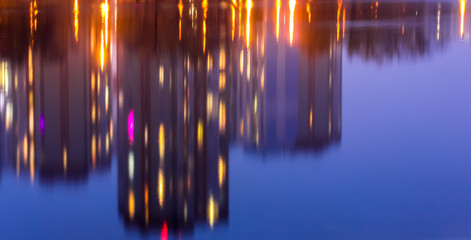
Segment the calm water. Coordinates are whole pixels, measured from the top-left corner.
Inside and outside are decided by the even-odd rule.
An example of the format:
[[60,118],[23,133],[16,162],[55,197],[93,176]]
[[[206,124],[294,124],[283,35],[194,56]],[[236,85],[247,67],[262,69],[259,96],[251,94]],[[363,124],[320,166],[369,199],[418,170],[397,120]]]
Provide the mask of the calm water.
[[354,2],[277,0],[269,1],[161,1],[157,4],[131,1],[106,2],[79,0],[0,1],[0,239],[343,239],[471,239],[471,77],[470,11],[466,0],[442,2]]

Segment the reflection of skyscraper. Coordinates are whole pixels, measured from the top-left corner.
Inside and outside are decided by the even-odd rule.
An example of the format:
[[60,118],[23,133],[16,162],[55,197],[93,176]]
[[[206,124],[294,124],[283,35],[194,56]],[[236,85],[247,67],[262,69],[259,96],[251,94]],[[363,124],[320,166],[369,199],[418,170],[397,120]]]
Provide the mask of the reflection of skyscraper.
[[[326,145],[334,140],[340,138],[341,84],[341,68],[342,40],[337,38],[335,29],[331,23],[327,24],[321,28],[304,22],[303,31],[298,34],[293,34],[293,26],[281,20],[286,17],[291,17],[287,9],[281,10],[276,7],[277,22],[268,21],[269,12],[253,10],[253,15],[257,18],[251,24],[251,28],[255,29],[252,44],[248,47],[235,45],[235,53],[236,57],[232,63],[235,70],[233,90],[237,103],[231,119],[238,121],[234,126],[237,130],[232,137],[242,140],[246,146],[250,146],[261,151],[268,151],[284,149],[292,149],[300,147],[313,149]],[[300,43],[292,46],[291,41]],[[316,122],[313,127],[312,121]]]
[[342,47],[341,43],[335,41],[335,36],[331,35],[331,44],[329,50],[319,52],[316,56],[310,57],[305,54],[300,54],[298,65],[299,76],[298,81],[298,124],[297,141],[296,146],[303,148],[317,148],[325,146],[331,141],[336,141],[340,140],[341,132],[341,101],[342,67]]
[[[135,51],[127,45],[118,45],[118,58],[122,60],[118,76],[119,102],[118,132],[119,146],[124,146],[119,149],[118,158],[119,209],[128,226],[137,226],[142,229],[155,228],[164,228],[190,230],[196,222],[207,221],[210,226],[221,220],[227,219],[228,209],[227,171],[228,145],[224,133],[221,133],[220,117],[225,119],[225,113],[219,112],[222,98],[219,82],[220,71],[219,50],[208,43],[204,54],[193,55],[187,48],[181,49],[174,45],[176,51],[166,51],[146,53]],[[160,15],[158,22],[172,16]],[[208,24],[208,30],[213,27]],[[213,13],[209,12],[208,17]]]

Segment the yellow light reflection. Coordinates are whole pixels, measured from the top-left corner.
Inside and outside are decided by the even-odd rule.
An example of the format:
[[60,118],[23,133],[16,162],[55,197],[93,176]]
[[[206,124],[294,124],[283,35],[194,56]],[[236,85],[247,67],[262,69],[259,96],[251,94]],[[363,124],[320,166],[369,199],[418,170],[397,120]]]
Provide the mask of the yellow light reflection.
[[132,221],[134,219],[135,211],[135,200],[134,193],[132,189],[129,190],[128,201],[128,206],[129,216]]
[[281,4],[281,0],[277,0],[276,3],[276,39],[278,43],[279,38],[280,24],[280,16]]
[[216,201],[215,200],[212,194],[210,194],[208,202],[207,210],[207,214],[208,222],[211,228],[213,228],[214,225],[218,218],[218,202]]
[[32,91],[30,91],[29,96],[29,121],[29,133],[31,137],[33,137],[34,129],[34,110],[33,99],[33,95]]
[[105,41],[106,47],[108,44],[108,27],[109,9],[109,5],[107,1],[103,3],[102,2],[101,7],[102,23],[104,23],[105,27]]
[[33,38],[35,32],[37,28],[37,15],[38,13],[37,4],[36,0],[30,2],[30,33]]
[[343,16],[342,23],[342,27],[343,25],[342,30],[342,39],[346,38],[345,37],[345,27],[346,29],[345,22],[346,10],[344,7],[343,12],[342,18]]
[[164,70],[163,66],[160,66],[159,69],[159,83],[161,87],[163,87],[164,79]]
[[221,92],[225,90],[226,80],[226,76],[224,72],[220,72],[219,75],[219,91]]
[[219,129],[220,133],[224,133],[225,132],[226,124],[226,109],[225,102],[221,100],[219,104]]
[[232,4],[231,6],[232,20],[232,30],[231,28],[232,34],[232,41],[234,41],[235,31],[235,8]]
[[201,150],[203,145],[203,124],[201,119],[199,119],[197,127],[197,142],[198,150]]
[[250,44],[250,18],[252,6],[252,0],[247,0],[246,5],[247,11],[246,28],[246,44],[248,48]]
[[25,164],[27,162],[28,150],[28,145],[27,136],[25,135],[23,139],[23,154]]
[[104,34],[102,29],[101,31],[101,37],[100,54],[100,61],[101,71],[103,71],[104,67],[104,53],[105,55],[104,50],[105,52],[104,45]]
[[311,14],[310,7],[309,3],[306,3],[306,10],[308,14],[308,21],[310,24],[311,20]]
[[222,156],[219,156],[218,172],[219,178],[219,187],[221,188],[224,182],[226,173],[226,165],[224,160]]
[[208,92],[207,95],[207,110],[208,122],[210,118],[212,116],[213,110],[213,96],[212,92]]
[[202,4],[203,12],[203,44],[203,53],[205,53],[206,45],[206,24],[207,14],[208,6],[208,2],[207,0],[203,0]]
[[465,12],[466,4],[466,0],[460,0],[460,18],[461,16],[460,25],[460,37],[463,38],[464,34],[464,28]]
[[29,46],[28,57],[28,75],[29,85],[31,86],[33,82],[33,59],[32,48],[33,47]]
[[337,42],[339,41],[340,35],[340,16],[342,4],[342,1],[339,1],[338,4],[337,19]]
[[112,142],[113,138],[113,121],[114,120],[110,119],[110,134],[109,132],[110,136],[110,139]]
[[226,57],[225,50],[223,46],[222,45],[220,49],[219,60],[219,70],[221,71],[225,70],[226,62]]
[[68,157],[67,154],[67,149],[65,146],[63,149],[63,168],[65,173],[67,170],[68,159],[66,158]]
[[309,119],[309,124],[310,130],[312,130],[312,126],[313,116],[312,107],[310,108]]
[[291,0],[289,1],[290,19],[289,25],[290,41],[290,45],[294,44],[293,43],[294,33],[294,13],[296,4],[296,0]]
[[74,29],[75,37],[75,41],[78,42],[78,38],[79,24],[78,17],[79,11],[78,0],[75,0],[74,5],[74,11],[73,9],[74,17]]
[[29,164],[30,162],[30,173],[31,183],[34,183],[35,173],[35,152],[34,139],[30,144],[30,159]]
[[179,0],[178,6],[179,14],[179,39],[181,42],[181,22],[183,10],[183,5],[182,0]]
[[159,129],[159,154],[160,160],[163,160],[165,153],[165,129],[163,123],[161,123]]
[[92,165],[93,169],[94,169],[96,165],[96,139],[95,134],[92,135],[91,148]]
[[165,190],[165,183],[164,174],[162,169],[159,169],[158,180],[158,198],[160,207],[162,208],[164,204]]

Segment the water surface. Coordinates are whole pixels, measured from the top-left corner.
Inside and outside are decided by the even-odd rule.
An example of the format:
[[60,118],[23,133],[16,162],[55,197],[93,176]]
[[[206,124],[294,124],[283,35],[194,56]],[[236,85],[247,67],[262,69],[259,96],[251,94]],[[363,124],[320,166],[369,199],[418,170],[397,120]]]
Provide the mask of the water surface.
[[380,239],[471,239],[471,151],[470,66],[471,46],[469,40],[471,22],[466,0],[441,2],[360,1],[356,2],[314,1],[163,1],[150,3],[130,1],[99,2],[82,0],[54,1],[0,1],[0,239]]

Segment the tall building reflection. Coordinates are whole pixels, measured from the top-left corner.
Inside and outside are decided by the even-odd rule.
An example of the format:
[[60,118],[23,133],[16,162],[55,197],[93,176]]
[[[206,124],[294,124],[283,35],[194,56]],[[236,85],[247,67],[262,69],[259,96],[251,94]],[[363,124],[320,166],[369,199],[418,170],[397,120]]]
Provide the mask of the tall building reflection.
[[[75,0],[60,3],[62,11],[53,11],[54,5],[49,1],[32,0],[26,3],[0,1],[0,47],[0,148],[2,169],[13,169],[18,177],[28,178],[33,183],[84,182],[90,174],[111,168],[112,159],[117,159],[119,212],[126,225],[144,230],[192,230],[195,224],[203,223],[212,228],[229,220],[229,147],[240,143],[245,149],[262,154],[277,151],[322,151],[341,142],[342,131],[342,67],[344,54],[378,62],[390,59],[418,58],[444,47],[452,40],[469,40],[469,19],[466,9],[466,2],[448,3],[304,3],[293,0],[271,2],[233,1],[215,5],[207,1],[180,1],[168,8],[153,7],[130,8],[124,3]],[[16,14],[7,9],[21,7],[26,10]],[[418,24],[406,24],[411,18]]]

